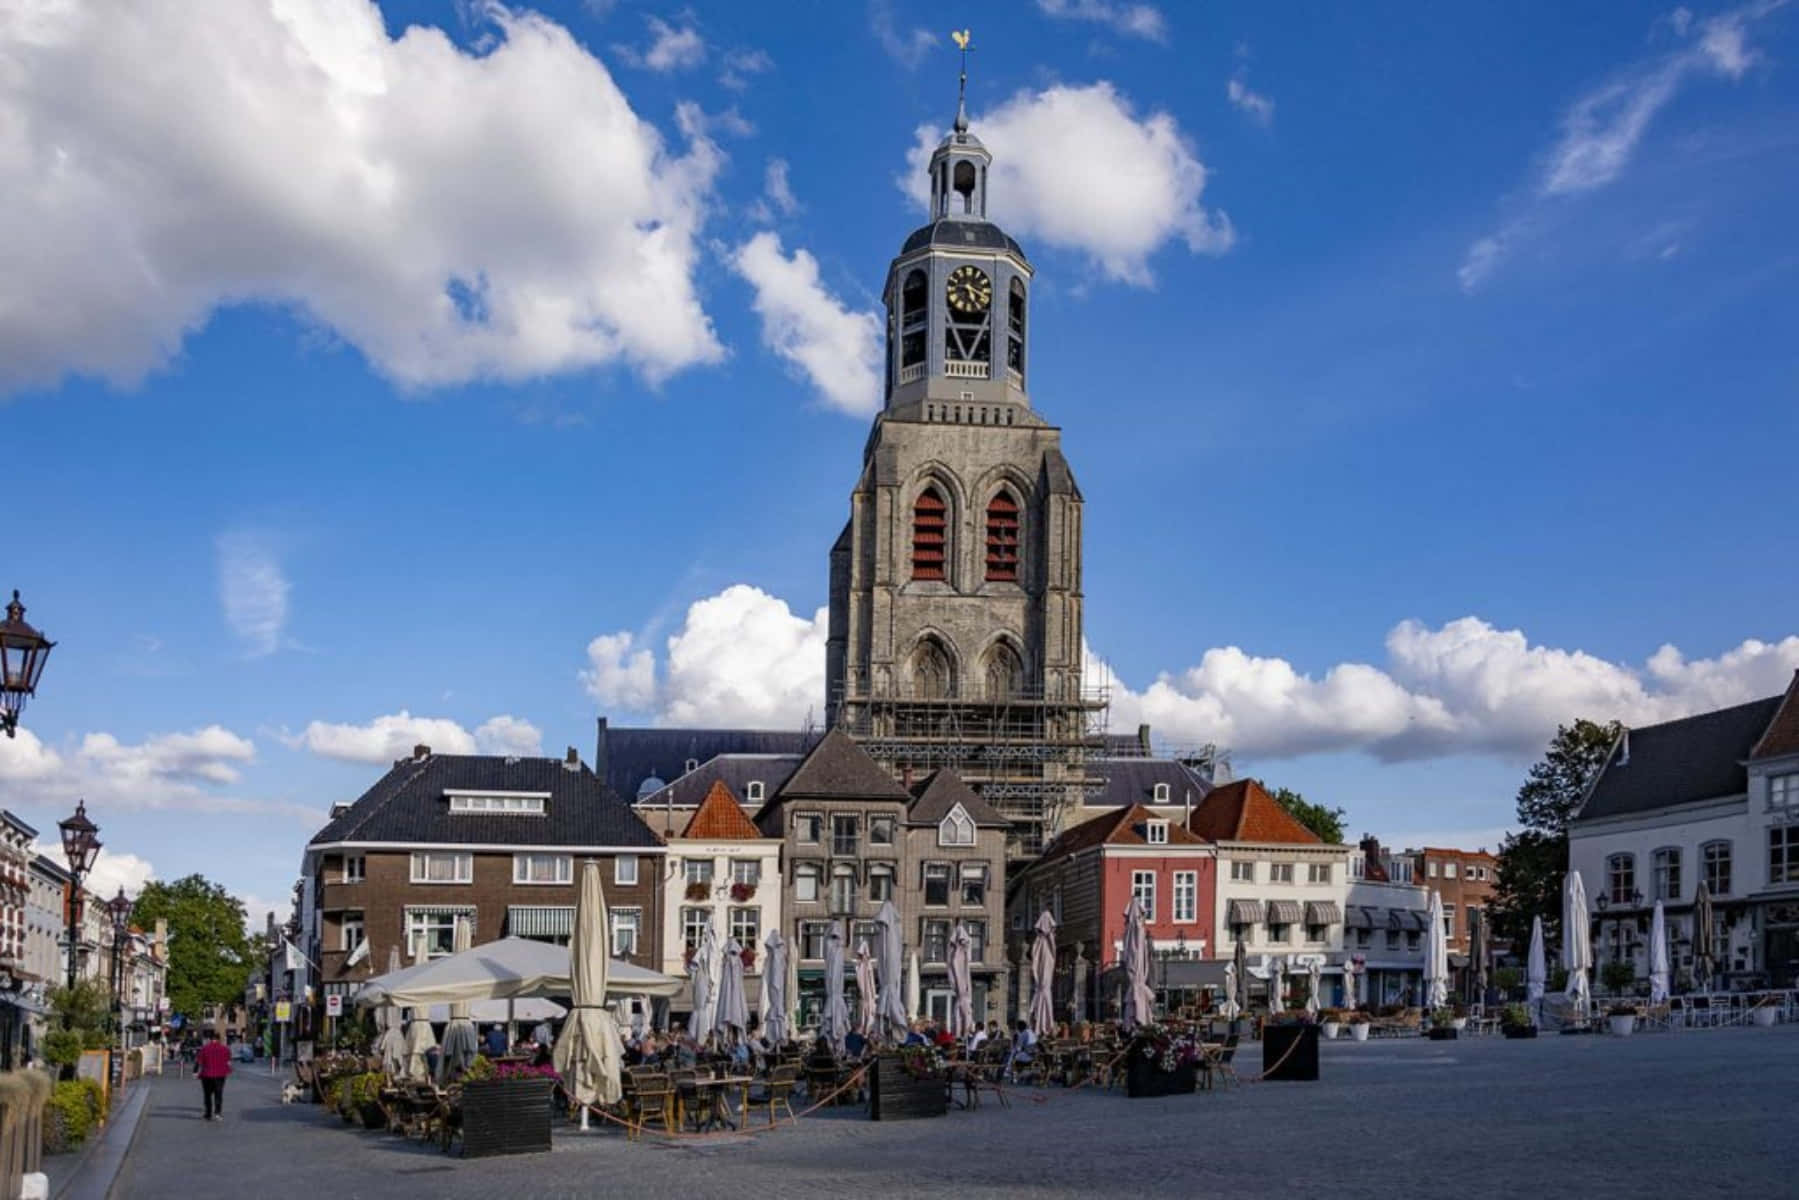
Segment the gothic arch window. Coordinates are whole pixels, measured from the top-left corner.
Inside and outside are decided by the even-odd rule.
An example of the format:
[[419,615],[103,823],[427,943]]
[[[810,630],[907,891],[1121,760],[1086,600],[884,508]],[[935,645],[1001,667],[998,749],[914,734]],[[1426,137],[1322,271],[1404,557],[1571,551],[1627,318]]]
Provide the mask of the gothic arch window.
[[989,581],[1017,581],[1019,577],[1019,552],[1020,508],[1008,490],[1002,489],[990,500],[986,514],[986,563],[985,578]]
[[1008,305],[1008,333],[1007,364],[1010,369],[1022,375],[1024,368],[1024,347],[1026,316],[1026,295],[1024,285],[1019,278],[1015,277],[1010,281]]
[[924,699],[938,699],[954,696],[954,678],[952,660],[943,645],[934,638],[928,637],[921,640],[912,652],[909,665],[913,696]]
[[921,364],[925,361],[927,344],[925,330],[928,311],[928,281],[924,271],[916,269],[907,274],[901,287],[901,368]]
[[990,698],[997,699],[1011,697],[1021,694],[1024,677],[1023,663],[1016,650],[1006,641],[998,641],[990,648],[985,656],[984,669],[986,694]]
[[948,509],[936,485],[926,486],[914,502],[913,517],[912,578],[916,580],[945,580],[948,548]]

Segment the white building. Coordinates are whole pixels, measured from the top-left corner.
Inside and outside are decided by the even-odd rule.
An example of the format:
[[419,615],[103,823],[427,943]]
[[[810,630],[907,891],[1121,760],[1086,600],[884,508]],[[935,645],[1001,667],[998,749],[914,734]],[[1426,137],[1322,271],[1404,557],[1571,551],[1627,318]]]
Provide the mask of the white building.
[[1343,996],[1345,1007],[1371,1007],[1418,1002],[1425,956],[1424,935],[1428,927],[1429,888],[1405,879],[1388,878],[1393,872],[1391,863],[1368,859],[1363,849],[1350,855],[1342,955],[1357,967],[1354,996]]
[[1570,826],[1570,868],[1580,873],[1593,909],[1595,961],[1630,961],[1641,978],[1647,975],[1650,914],[1657,899],[1663,901],[1676,987],[1686,986],[1694,963],[1692,914],[1697,886],[1703,879],[1713,903],[1712,947],[1718,984],[1792,986],[1799,981],[1799,678],[1798,672],[1785,695],[1621,733]]

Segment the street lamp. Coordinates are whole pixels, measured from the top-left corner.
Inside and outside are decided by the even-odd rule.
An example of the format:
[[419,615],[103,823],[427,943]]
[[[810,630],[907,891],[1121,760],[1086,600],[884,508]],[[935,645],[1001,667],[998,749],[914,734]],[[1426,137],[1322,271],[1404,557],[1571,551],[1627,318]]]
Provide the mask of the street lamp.
[[111,919],[113,934],[112,968],[113,976],[113,998],[115,1015],[123,1011],[121,980],[121,957],[124,943],[128,934],[133,905],[121,885],[116,896],[105,904]]
[[69,945],[66,985],[71,989],[76,985],[80,926],[83,914],[82,879],[91,868],[101,847],[97,836],[98,828],[86,815],[84,801],[79,801],[75,813],[59,823],[64,853],[70,867],[71,879],[68,913],[68,927]]
[[49,651],[55,645],[24,620],[25,608],[20,600],[20,593],[16,588],[5,610],[7,619],[0,623],[0,725],[9,739],[16,736],[18,718],[28,698],[33,696]]

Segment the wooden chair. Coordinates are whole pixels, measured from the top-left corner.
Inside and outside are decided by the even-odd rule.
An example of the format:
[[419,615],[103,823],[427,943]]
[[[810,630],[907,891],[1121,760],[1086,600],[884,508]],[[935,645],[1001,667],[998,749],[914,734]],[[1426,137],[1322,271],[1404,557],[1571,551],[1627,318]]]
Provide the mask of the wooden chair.
[[673,1096],[674,1114],[677,1126],[684,1128],[690,1120],[697,1126],[707,1115],[706,1106],[697,1084],[698,1073],[696,1068],[677,1068],[669,1073],[669,1081]]
[[1209,1075],[1220,1081],[1227,1083],[1242,1083],[1241,1078],[1234,1069],[1233,1062],[1240,1038],[1238,1034],[1231,1033],[1214,1055],[1208,1055],[1204,1065]]
[[784,1108],[789,1118],[797,1122],[797,1117],[791,1105],[791,1094],[799,1079],[799,1071],[797,1065],[779,1065],[774,1068],[767,1079],[761,1081],[746,1092],[742,1107],[746,1118],[751,1107],[766,1108],[770,1127],[777,1123],[776,1107]]
[[631,1085],[628,1096],[629,1106],[627,1110],[631,1124],[626,1131],[630,1137],[640,1136],[642,1129],[654,1121],[660,1121],[666,1133],[673,1134],[677,1118],[676,1096],[670,1076],[640,1068],[630,1071]]

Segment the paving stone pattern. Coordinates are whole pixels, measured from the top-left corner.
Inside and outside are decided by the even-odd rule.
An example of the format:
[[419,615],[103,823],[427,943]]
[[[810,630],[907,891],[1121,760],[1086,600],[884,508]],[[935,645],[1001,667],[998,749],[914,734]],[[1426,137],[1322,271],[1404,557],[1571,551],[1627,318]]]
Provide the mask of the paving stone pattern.
[[[156,1080],[148,1113],[114,1195],[151,1198],[332,1197],[554,1198],[621,1194],[649,1198],[951,1195],[957,1197],[1121,1194],[1335,1198],[1498,1191],[1510,1195],[1738,1197],[1792,1195],[1793,1150],[1787,1135],[1799,1074],[1799,1024],[1774,1028],[1608,1037],[1324,1043],[1320,1083],[1252,1084],[1212,1094],[1134,1101],[1089,1090],[1015,1090],[1010,1110],[991,1103],[937,1120],[876,1124],[845,1108],[773,1134],[693,1142],[628,1144],[614,1132],[559,1135],[552,1155],[464,1161],[392,1137],[354,1131],[310,1106],[280,1106],[275,1081],[251,1071],[231,1080],[225,1121],[203,1123],[194,1081]],[[1260,1060],[1253,1046],[1238,1061],[1247,1068]]]

